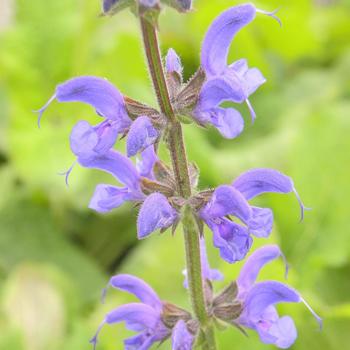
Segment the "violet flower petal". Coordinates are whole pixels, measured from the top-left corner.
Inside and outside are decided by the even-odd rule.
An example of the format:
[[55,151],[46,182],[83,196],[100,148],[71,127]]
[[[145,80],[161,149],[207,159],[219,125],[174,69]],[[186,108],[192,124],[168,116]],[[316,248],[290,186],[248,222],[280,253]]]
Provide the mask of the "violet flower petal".
[[233,187],[240,191],[247,200],[249,200],[263,193],[271,192],[280,193],[289,193],[293,191],[294,185],[292,179],[278,171],[271,169],[263,168],[259,168],[250,170],[242,174],[232,183]]
[[127,149],[127,156],[131,157],[135,155],[139,152],[145,149],[154,143],[158,137],[158,131],[154,127],[150,119],[146,116],[140,116],[133,122],[129,130],[126,143]]
[[118,129],[116,129],[114,125],[107,120],[106,120],[94,127],[90,125],[87,121],[80,121],[74,126],[70,136],[70,145],[73,152],[77,157],[81,158],[88,159],[95,156],[102,155],[112,148],[117,140],[118,134]]
[[176,211],[169,203],[166,197],[159,193],[154,193],[149,195],[142,205],[139,214],[137,222],[137,226],[138,238],[141,239],[145,238],[153,232],[159,229],[165,229],[171,226],[176,220],[178,215]]
[[247,97],[245,94],[241,81],[233,73],[228,77],[216,77],[208,80],[203,86],[200,93],[199,97],[198,110],[203,111],[219,106],[222,102],[226,101],[230,101],[238,103],[241,103],[245,101]]
[[222,185],[217,188],[214,192],[211,199],[202,211],[202,216],[205,218],[214,218],[223,217],[227,215],[233,215],[237,217],[244,222],[247,223],[251,217],[252,213],[252,209],[246,200],[241,193],[231,186],[227,185]]
[[156,341],[154,335],[146,331],[142,332],[142,333],[132,337],[130,337],[124,340],[125,350],[148,350]]
[[247,200],[251,199],[261,194],[269,192],[281,193],[285,194],[293,192],[297,198],[300,207],[301,213],[301,220],[304,216],[304,211],[310,208],[306,208],[301,200],[299,195],[294,186],[293,180],[289,177],[276,170],[264,168],[256,168],[248,171],[240,175],[232,184],[236,189],[240,191]]
[[272,230],[273,226],[273,214],[272,210],[268,208],[263,208],[255,207],[251,206],[253,211],[252,217],[249,221],[249,229],[250,233],[260,238],[262,237],[267,238],[270,234]]
[[207,75],[219,75],[224,71],[227,65],[227,58],[231,42],[238,31],[249,23],[255,18],[256,10],[252,4],[245,4],[236,6],[229,9],[217,17],[211,25],[205,36],[202,46],[201,57],[201,64]]
[[244,126],[244,121],[239,111],[233,108],[216,108],[211,111],[211,121],[214,126],[218,129],[222,136],[228,139],[232,139],[240,135],[243,130]]
[[193,335],[188,331],[186,324],[183,320],[179,320],[176,324],[172,332],[172,350],[191,350],[193,345],[194,339]]
[[157,161],[159,160],[157,155],[154,150],[154,146],[152,145],[141,152],[141,160],[137,159],[136,162],[136,168],[140,175],[140,176],[152,179],[154,178],[153,171],[154,166]]
[[183,68],[180,57],[179,57],[174,49],[170,48],[168,51],[168,52],[165,59],[165,66],[167,73],[171,73],[176,72],[180,77],[182,76]]
[[122,188],[104,184],[98,184],[92,197],[89,204],[89,208],[101,213],[105,213],[111,211],[111,210],[120,206],[124,203],[127,197],[128,193],[128,188]]
[[149,328],[151,329],[154,328],[159,321],[159,313],[154,309],[150,306],[145,304],[139,303],[131,303],[120,306],[114,310],[108,313],[105,317],[105,322],[108,324],[112,324],[121,322],[125,321],[127,329],[134,331],[142,331]]
[[231,264],[241,260],[246,256],[252,244],[252,239],[249,234],[248,230],[243,226],[228,220],[225,217],[224,219],[214,220],[218,222],[211,221],[207,222],[208,226],[209,226],[213,233],[213,243],[215,247],[219,249],[220,255],[222,259]]
[[56,91],[56,97],[59,102],[81,102],[89,104],[96,109],[97,114],[109,120],[115,120],[119,122],[120,130],[130,125],[131,121],[128,116],[122,94],[117,90],[113,84],[102,78],[90,76],[81,76],[69,80],[57,86]]
[[229,66],[229,70],[232,70],[240,79],[243,85],[243,88],[247,97],[254,93],[260,86],[266,82],[265,78],[262,74],[259,69],[255,68],[248,68],[248,63],[244,58],[233,63]]
[[131,160],[119,153],[120,152],[110,150],[104,155],[90,159],[78,159],[79,163],[84,167],[97,169],[105,171],[109,173],[118,179],[122,183],[127,186],[129,190],[139,192],[140,187],[139,183],[140,177],[136,169]]
[[275,281],[263,281],[255,284],[248,292],[245,299],[244,304],[244,310],[242,314],[246,320],[247,318],[251,322],[256,322],[261,319],[261,316],[267,307],[283,302],[292,302],[296,303],[301,302],[300,294],[293,289],[282,283]]
[[241,269],[238,279],[237,278],[237,283],[241,292],[248,290],[254,283],[262,267],[266,264],[273,260],[274,260],[283,255],[280,249],[277,245],[266,245],[258,249],[250,255]]
[[266,321],[256,325],[256,329],[259,335],[262,342],[266,344],[273,344],[278,347],[284,349],[289,348],[295,341],[297,337],[297,331],[293,319],[289,316],[285,316],[278,318],[273,322],[268,322],[268,327],[266,327],[267,322]]
[[125,274],[120,274],[112,277],[109,282],[109,285],[117,289],[128,292],[136,296],[141,302],[150,306],[155,309],[160,310],[162,307],[162,303],[155,291],[146,283],[141,279],[131,275]]
[[160,322],[160,316],[158,311],[154,309],[150,306],[146,304],[138,303],[131,303],[120,306],[106,315],[104,320],[98,328],[94,336],[90,341],[94,346],[95,350],[98,342],[99,334],[105,324],[112,324],[121,322],[125,322],[127,328],[132,331],[141,332],[147,330],[152,330],[157,328],[157,326]]

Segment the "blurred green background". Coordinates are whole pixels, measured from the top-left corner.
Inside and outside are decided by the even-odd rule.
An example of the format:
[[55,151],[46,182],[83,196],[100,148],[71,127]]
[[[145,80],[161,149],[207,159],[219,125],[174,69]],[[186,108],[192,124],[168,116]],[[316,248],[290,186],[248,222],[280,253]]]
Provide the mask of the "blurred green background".
[[[188,306],[187,296],[182,287],[183,245],[181,230],[173,237],[168,233],[137,243],[135,228],[136,211],[127,205],[108,215],[98,215],[88,209],[87,205],[97,183],[114,180],[96,171],[74,167],[68,189],[59,173],[67,169],[75,159],[69,149],[68,135],[76,120],[86,119],[93,123],[99,120],[90,107],[79,104],[53,104],[46,113],[39,131],[36,125],[36,115],[31,111],[40,107],[52,94],[56,84],[76,75],[90,74],[108,77],[125,94],[155,105],[154,99],[145,67],[137,20],[127,11],[113,18],[99,18],[99,0],[12,0],[0,0],[0,334],[0,350],[67,350],[90,349],[89,340],[106,311],[133,298],[110,289],[105,306],[99,303],[100,292],[112,274],[123,272],[136,274],[150,283],[164,299]],[[190,125],[185,128],[189,156],[201,169],[201,188],[229,182],[239,173],[252,167],[275,167],[291,175],[305,203],[313,209],[300,224],[297,200],[293,196],[266,195],[255,202],[274,209],[276,219],[273,234],[269,240],[255,240],[254,247],[273,242],[280,244],[292,268],[288,282],[298,289],[324,319],[324,330],[319,332],[315,321],[303,305],[280,305],[279,310],[294,316],[300,335],[292,349],[344,349],[350,342],[350,245],[349,237],[350,101],[350,0],[260,0],[255,2],[260,9],[271,10],[281,6],[279,15],[283,22],[282,29],[272,19],[261,15],[235,38],[229,60],[247,57],[251,66],[261,68],[268,81],[252,98],[258,117],[254,126],[250,124],[246,108],[242,109],[246,118],[245,132],[235,141],[223,140],[215,130],[206,131]],[[196,0],[194,12],[183,16],[169,9],[162,15],[160,23],[163,53],[171,46],[182,56],[187,78],[198,68],[200,44],[207,27],[218,13],[239,2],[232,0]],[[220,349],[268,349],[273,347],[261,344],[253,331],[247,339],[233,328],[219,334]],[[104,328],[98,349],[122,349],[122,339],[126,334],[123,325]],[[211,263],[225,272],[226,282],[234,279],[241,264],[233,266],[221,261],[215,249],[209,249]],[[283,280],[282,262],[275,262],[264,269],[261,277]],[[208,243],[212,235],[207,231]],[[161,349],[170,349],[168,343]]]

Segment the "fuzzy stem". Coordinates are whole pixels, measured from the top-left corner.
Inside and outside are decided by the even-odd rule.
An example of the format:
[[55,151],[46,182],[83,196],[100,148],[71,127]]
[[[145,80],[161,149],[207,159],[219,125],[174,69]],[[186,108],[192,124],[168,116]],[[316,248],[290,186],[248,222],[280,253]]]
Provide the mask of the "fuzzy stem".
[[[159,105],[162,112],[168,120],[168,143],[178,192],[183,198],[190,198],[191,194],[191,185],[181,123],[177,120],[170,100],[169,93],[164,73],[156,29],[149,21],[141,17],[141,26],[145,50],[149,69]],[[186,205],[184,209],[182,222],[184,234],[186,253],[186,262],[188,274],[189,291],[192,307],[195,315],[201,326],[201,337],[203,341],[201,345],[203,350],[216,350],[215,335],[213,325],[207,311],[203,289],[203,283],[201,270],[200,255],[199,229],[190,206]]]

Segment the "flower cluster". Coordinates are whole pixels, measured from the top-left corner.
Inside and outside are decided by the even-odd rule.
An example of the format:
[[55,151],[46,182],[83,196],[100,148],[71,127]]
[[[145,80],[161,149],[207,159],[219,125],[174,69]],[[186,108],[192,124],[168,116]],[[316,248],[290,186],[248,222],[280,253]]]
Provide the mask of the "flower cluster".
[[[39,123],[43,113],[51,102],[55,99],[60,102],[83,102],[92,106],[103,121],[94,127],[86,121],[80,121],[74,126],[70,138],[71,148],[81,166],[98,169],[111,174],[125,186],[121,187],[105,184],[98,185],[90,202],[90,208],[100,212],[107,212],[118,207],[126,201],[133,201],[141,204],[138,220],[138,238],[144,238],[159,229],[164,230],[178,222],[182,201],[176,190],[174,174],[158,157],[155,151],[155,147],[165,133],[167,122],[161,112],[121,94],[118,89],[105,79],[94,77],[84,76],[75,78],[57,86],[55,93],[44,107],[39,110]],[[245,60],[240,60],[228,66],[226,62],[229,46],[236,32],[253,20],[257,10],[251,3],[229,9],[218,17],[209,29],[203,42],[201,58],[201,68],[187,84],[183,84],[181,60],[172,48],[165,57],[165,68],[170,92],[176,112],[187,115],[203,125],[212,124],[226,137],[235,137],[243,130],[243,120],[237,109],[220,107],[221,102],[229,100],[236,103],[249,102],[248,98],[265,80],[257,68],[249,69]],[[224,185],[211,192],[205,191],[196,193],[192,199],[197,216],[203,220],[213,232],[214,245],[220,249],[221,256],[230,263],[243,259],[251,247],[253,235],[257,237],[267,237],[272,230],[273,216],[270,209],[253,207],[247,201],[264,192],[297,193],[290,178],[272,169],[255,169],[242,174],[230,185]],[[126,136],[126,156],[112,149],[119,136]],[[140,159],[136,159],[136,166],[129,158],[140,154]],[[232,221],[230,215],[241,220],[242,224]],[[196,173],[192,184],[196,184]]]
[[253,253],[247,260],[241,270],[237,280],[233,282],[224,290],[211,300],[210,307],[214,316],[219,320],[237,327],[244,331],[244,328],[255,330],[259,335],[262,342],[268,344],[273,344],[282,349],[290,347],[296,341],[297,333],[294,322],[290,316],[279,317],[275,305],[282,302],[293,303],[304,303],[314,316],[321,327],[323,322],[298,292],[285,284],[275,281],[268,281],[256,282],[259,272],[264,265],[280,257],[284,257],[277,245],[266,245]]
[[124,341],[125,349],[148,349],[155,343],[162,342],[172,336],[172,349],[177,350],[190,350],[194,341],[195,336],[198,330],[198,326],[193,322],[191,322],[191,316],[188,312],[173,305],[162,301],[151,287],[139,278],[129,275],[118,275],[111,278],[109,285],[114,288],[131,293],[139,299],[141,303],[132,303],[123,305],[108,313],[105,317],[94,337],[90,341],[95,347],[97,343],[99,334],[102,328],[106,324],[113,324],[121,322],[125,322],[127,328],[132,331],[139,332],[136,336],[129,338]]
[[[277,246],[267,246],[254,252],[245,263],[237,280],[215,297],[211,282],[224,278],[220,272],[210,268],[206,253],[203,227],[205,223],[212,232],[214,246],[219,249],[220,256],[230,264],[245,259],[253,243],[253,237],[267,238],[273,229],[273,214],[271,209],[252,206],[250,200],[264,193],[294,194],[300,203],[302,219],[305,208],[290,177],[276,170],[262,168],[249,170],[238,176],[232,183],[202,191],[197,188],[198,171],[195,165],[188,166],[192,194],[191,198],[183,198],[179,190],[174,171],[158,157],[158,143],[166,141],[170,122],[163,112],[124,95],[106,79],[89,76],[83,76],[71,79],[57,86],[55,93],[39,111],[39,123],[44,112],[53,101],[64,102],[82,102],[90,105],[103,120],[95,126],[82,119],[74,126],[70,136],[70,147],[81,167],[97,169],[112,175],[122,186],[98,184],[88,206],[99,213],[106,213],[129,201],[140,207],[137,222],[137,235],[140,240],[157,231],[163,232],[172,226],[173,232],[182,217],[183,207],[190,207],[200,229],[201,260],[203,284],[209,316],[241,329],[248,328],[257,331],[263,342],[286,348],[293,344],[297,335],[293,321],[289,316],[279,317],[274,304],[282,302],[303,302],[313,313],[320,323],[319,318],[297,292],[284,284],[275,281],[255,282],[262,265],[283,255]],[[240,30],[254,20],[258,11],[274,17],[274,13],[257,10],[253,4],[244,4],[229,9],[217,17],[206,33],[202,46],[200,67],[190,80],[184,84],[181,59],[174,50],[170,48],[164,59],[164,76],[166,80],[171,106],[178,121],[185,117],[203,127],[213,126],[226,138],[236,138],[243,131],[244,121],[241,113],[232,105],[245,103],[253,121],[257,118],[249,98],[266,80],[257,68],[249,68],[245,58],[229,64],[227,58],[232,40]],[[155,343],[172,338],[172,350],[191,350],[200,331],[200,324],[190,313],[174,305],[161,301],[152,288],[136,277],[120,274],[111,279],[109,285],[114,288],[134,294],[141,302],[123,305],[107,314],[92,342],[95,346],[103,325],[124,322],[127,328],[139,334],[124,341],[126,350],[147,350]],[[151,11],[160,11],[162,3],[169,5],[182,12],[190,10],[193,1],[169,0],[104,0],[103,13],[110,14],[130,6],[141,17]],[[115,150],[114,145],[126,137],[126,155]],[[222,107],[223,102],[231,102],[231,107]],[[185,270],[185,287],[188,287],[187,274]]]
[[[201,260],[203,276],[212,293],[207,293],[207,302],[209,311],[218,322],[237,327],[244,332],[246,327],[257,332],[262,342],[268,344],[273,344],[282,349],[290,347],[296,341],[297,333],[293,319],[289,316],[280,317],[276,309],[275,305],[282,302],[291,303],[304,303],[314,316],[321,327],[323,322],[298,292],[287,285],[276,281],[268,281],[256,282],[259,272],[264,265],[280,257],[284,257],[277,245],[267,245],[255,251],[246,261],[236,281],[232,281],[225,289],[214,296],[210,282],[224,278],[219,271],[210,269],[206,254],[204,241],[202,239],[201,250]],[[154,343],[163,341],[172,337],[172,350],[191,350],[198,332],[198,325],[188,312],[174,305],[161,301],[153,289],[140,279],[129,275],[118,275],[111,278],[108,286],[134,294],[142,302],[122,305],[106,315],[96,334],[91,341],[96,346],[98,337],[103,325],[124,322],[129,330],[138,332],[138,334],[124,341],[125,349],[149,349]]]

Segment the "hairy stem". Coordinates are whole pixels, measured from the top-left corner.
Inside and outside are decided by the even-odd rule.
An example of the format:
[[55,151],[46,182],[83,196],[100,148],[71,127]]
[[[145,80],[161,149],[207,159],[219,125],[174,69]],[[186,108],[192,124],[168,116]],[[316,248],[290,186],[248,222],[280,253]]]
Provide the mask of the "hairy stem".
[[[145,19],[141,17],[141,26],[145,50],[149,69],[159,105],[162,113],[168,118],[168,141],[178,193],[184,198],[189,198],[191,195],[191,185],[181,123],[177,120],[170,100],[169,93],[164,73],[161,55],[160,53],[157,34],[155,27]],[[202,346],[203,350],[215,350],[216,348],[214,329],[210,318],[207,312],[203,288],[203,284],[200,259],[200,253],[199,230],[191,208],[188,204],[184,209],[183,218],[182,222],[184,234],[186,253],[186,262],[188,274],[189,292],[194,313],[200,324],[201,330]]]

